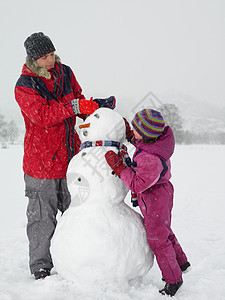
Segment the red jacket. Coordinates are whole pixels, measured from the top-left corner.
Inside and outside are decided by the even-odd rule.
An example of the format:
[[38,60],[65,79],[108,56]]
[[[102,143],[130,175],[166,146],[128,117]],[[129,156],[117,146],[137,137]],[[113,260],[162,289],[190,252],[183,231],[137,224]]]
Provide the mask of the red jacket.
[[[20,107],[25,123],[26,130],[24,142],[24,148],[23,169],[26,174],[32,177],[43,179],[65,178],[69,160],[79,151],[80,145],[80,140],[74,128],[76,120],[71,104],[72,99],[83,99],[82,90],[75,77],[72,71],[69,67],[56,61],[55,68],[48,71],[50,79],[43,77],[37,75],[33,72],[24,64],[21,75],[16,84],[15,91],[15,97]],[[84,119],[86,115],[79,115]]]

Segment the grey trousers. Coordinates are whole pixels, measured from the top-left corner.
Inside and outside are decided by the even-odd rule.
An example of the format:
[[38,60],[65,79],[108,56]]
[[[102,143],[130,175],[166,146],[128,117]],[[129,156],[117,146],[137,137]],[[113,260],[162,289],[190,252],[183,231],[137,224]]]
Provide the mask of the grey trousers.
[[25,194],[29,199],[27,210],[27,234],[29,242],[29,261],[30,269],[32,274],[37,270],[41,268],[47,268],[51,269],[53,266],[50,250],[50,243],[57,223],[56,216],[59,209],[62,213],[69,207],[71,200],[70,194],[67,187],[66,179],[37,179],[24,174],[25,186]]

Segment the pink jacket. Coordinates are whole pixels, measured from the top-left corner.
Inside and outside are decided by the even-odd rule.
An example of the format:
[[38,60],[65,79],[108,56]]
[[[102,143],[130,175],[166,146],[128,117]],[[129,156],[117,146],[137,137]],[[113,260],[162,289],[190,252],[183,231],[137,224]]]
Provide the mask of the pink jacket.
[[140,140],[135,140],[135,144],[136,150],[133,156],[133,167],[124,169],[120,174],[120,178],[129,189],[137,194],[138,200],[139,205],[141,210],[144,210],[143,203],[149,199],[149,194],[153,188],[156,188],[163,183],[168,183],[171,177],[171,167],[170,158],[174,152],[175,142],[173,133],[172,129],[168,126],[166,126],[159,140],[152,144],[147,144]]

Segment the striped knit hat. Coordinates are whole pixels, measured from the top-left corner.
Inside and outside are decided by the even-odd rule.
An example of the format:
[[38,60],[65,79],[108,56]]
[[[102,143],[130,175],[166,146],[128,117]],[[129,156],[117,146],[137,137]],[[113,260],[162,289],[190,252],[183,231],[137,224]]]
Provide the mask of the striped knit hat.
[[132,125],[135,130],[143,137],[147,139],[154,139],[161,135],[163,131],[165,126],[165,122],[163,117],[162,117],[161,113],[152,109],[143,109],[135,114],[134,118],[132,121]]

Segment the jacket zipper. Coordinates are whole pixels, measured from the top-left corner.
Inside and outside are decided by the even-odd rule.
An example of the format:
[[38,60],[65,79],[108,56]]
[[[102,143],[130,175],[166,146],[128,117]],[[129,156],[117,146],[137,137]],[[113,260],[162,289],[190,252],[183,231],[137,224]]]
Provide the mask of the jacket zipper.
[[143,197],[141,197],[143,203],[144,203],[146,212],[147,214],[147,206],[144,200],[143,201]]

